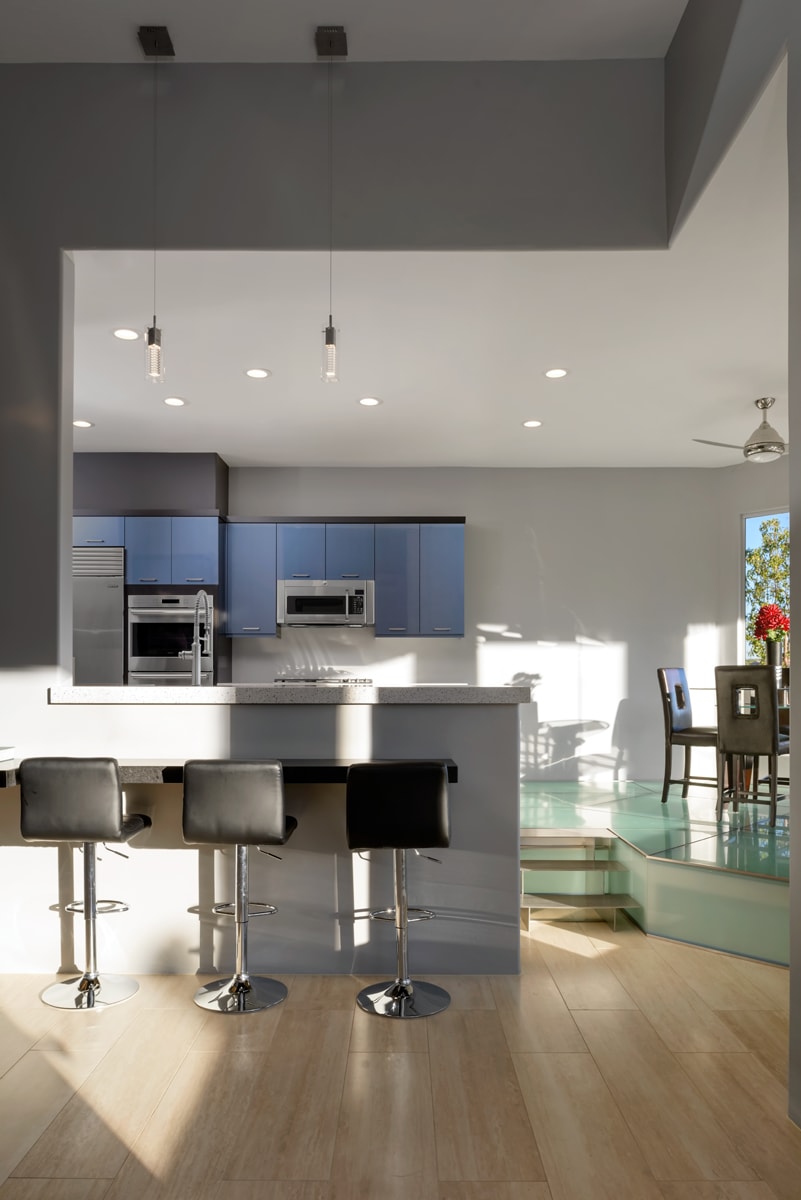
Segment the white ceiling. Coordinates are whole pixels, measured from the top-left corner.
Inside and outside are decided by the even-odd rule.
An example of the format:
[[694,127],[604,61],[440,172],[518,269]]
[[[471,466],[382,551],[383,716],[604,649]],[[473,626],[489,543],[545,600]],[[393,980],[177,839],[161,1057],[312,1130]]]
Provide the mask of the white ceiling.
[[166,24],[180,62],[315,62],[314,29],[321,24],[342,24],[347,31],[349,61],[481,61],[664,57],[688,0],[433,0],[334,0],[225,0],[161,0],[154,6],[133,0],[4,0],[0,62],[140,62],[142,55],[135,33],[141,24]]
[[[759,422],[753,399],[766,394],[778,397],[770,422],[787,437],[787,273],[786,72],[783,66],[770,84],[673,246],[667,251],[528,252],[343,252],[334,254],[334,317],[340,331],[340,383],[328,386],[319,379],[321,332],[327,313],[328,253],[158,252],[158,313],[165,348],[166,384],[153,386],[144,379],[142,342],[123,343],[111,335],[120,324],[142,329],[152,318],[152,252],[77,252],[75,414],[96,424],[75,434],[77,450],[217,451],[230,465],[387,466],[724,466],[743,461],[738,452],[695,444],[694,437],[742,443]],[[243,375],[251,365],[270,368],[271,379],[256,383]],[[568,377],[552,382],[542,373],[551,366],[568,367]],[[184,409],[166,408],[161,399],[174,393],[188,400]],[[367,410],[356,402],[363,395],[379,396],[383,405]],[[542,420],[541,429],[523,429],[527,417]]]

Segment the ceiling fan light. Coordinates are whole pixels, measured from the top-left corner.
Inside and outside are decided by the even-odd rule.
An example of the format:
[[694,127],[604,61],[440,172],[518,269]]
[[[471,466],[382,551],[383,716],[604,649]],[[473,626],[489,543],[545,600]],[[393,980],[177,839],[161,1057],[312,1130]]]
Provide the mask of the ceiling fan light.
[[784,454],[786,449],[785,445],[780,439],[776,441],[764,441],[747,443],[743,449],[743,453],[746,460],[761,463],[771,462],[776,460]]

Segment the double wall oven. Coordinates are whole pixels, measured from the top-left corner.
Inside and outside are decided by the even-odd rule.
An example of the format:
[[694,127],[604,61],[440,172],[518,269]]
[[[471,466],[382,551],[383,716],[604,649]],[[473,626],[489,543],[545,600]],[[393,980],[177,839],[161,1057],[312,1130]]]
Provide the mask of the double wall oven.
[[[160,686],[187,685],[191,683],[191,651],[195,628],[195,595],[159,595],[128,595],[127,608],[127,681],[129,686]],[[208,628],[205,619],[205,607],[202,602],[199,607],[199,633],[203,649],[201,657],[201,684],[208,686],[213,685],[214,600],[208,596]]]

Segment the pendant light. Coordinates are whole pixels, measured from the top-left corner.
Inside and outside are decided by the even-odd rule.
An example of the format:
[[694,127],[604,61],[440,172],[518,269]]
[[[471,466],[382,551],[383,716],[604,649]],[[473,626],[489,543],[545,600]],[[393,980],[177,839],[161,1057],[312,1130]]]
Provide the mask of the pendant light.
[[139,41],[146,57],[153,59],[152,148],[152,231],[153,253],[153,322],[146,330],[145,347],[145,367],[146,379],[158,384],[164,380],[164,367],[161,336],[161,331],[157,324],[156,309],[157,271],[157,195],[158,173],[157,167],[158,135],[158,62],[160,57],[174,57],[174,48],[166,26],[140,26],[138,34]]
[[328,59],[328,103],[327,107],[328,121],[327,138],[329,253],[329,310],[328,321],[323,331],[323,342],[321,376],[324,382],[333,383],[338,382],[337,365],[337,332],[334,326],[332,313],[333,269],[333,63],[334,57],[347,57],[347,41],[344,26],[319,26],[315,34],[315,44],[318,57]]

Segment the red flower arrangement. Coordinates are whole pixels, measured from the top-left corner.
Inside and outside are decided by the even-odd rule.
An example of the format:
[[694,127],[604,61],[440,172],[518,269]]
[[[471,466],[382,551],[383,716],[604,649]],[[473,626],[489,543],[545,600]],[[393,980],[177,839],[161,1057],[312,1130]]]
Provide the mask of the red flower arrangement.
[[790,629],[790,619],[777,604],[762,604],[756,617],[754,627],[754,636],[758,639],[766,641],[780,641]]

